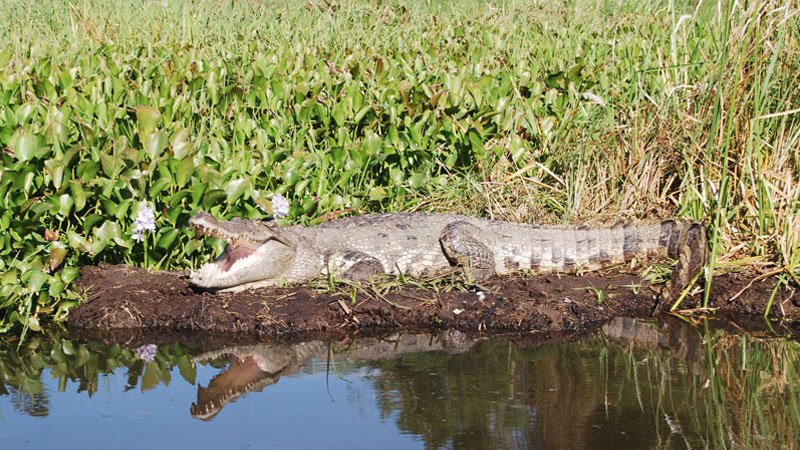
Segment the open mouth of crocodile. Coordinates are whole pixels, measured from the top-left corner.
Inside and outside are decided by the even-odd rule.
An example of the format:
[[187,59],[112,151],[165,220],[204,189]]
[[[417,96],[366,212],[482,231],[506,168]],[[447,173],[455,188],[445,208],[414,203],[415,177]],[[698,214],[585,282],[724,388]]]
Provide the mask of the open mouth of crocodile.
[[215,229],[210,229],[198,224],[192,224],[192,228],[198,236],[210,236],[215,238],[224,239],[227,243],[225,250],[216,261],[210,262],[203,265],[197,272],[193,272],[191,278],[197,281],[210,280],[222,278],[232,273],[236,272],[253,264],[258,260],[257,256],[261,247],[261,243],[229,234],[223,230]]
[[209,420],[216,416],[227,403],[235,401],[241,396],[259,388],[276,383],[279,377],[273,377],[261,367],[263,363],[257,356],[241,357],[230,354],[229,359],[229,366],[226,370],[214,377],[206,388],[198,385],[198,397],[197,402],[192,404],[190,410],[192,416],[204,420]]

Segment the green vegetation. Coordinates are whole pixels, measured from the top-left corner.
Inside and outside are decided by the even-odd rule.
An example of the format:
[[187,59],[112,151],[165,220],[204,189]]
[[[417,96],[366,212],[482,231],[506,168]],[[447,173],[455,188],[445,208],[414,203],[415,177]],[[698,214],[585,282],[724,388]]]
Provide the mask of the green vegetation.
[[[796,4],[772,0],[707,2],[570,0],[566,2],[447,0],[212,1],[6,0],[0,22],[0,223],[0,330],[38,328],[40,318],[61,317],[81,296],[69,287],[82,263],[121,262],[163,269],[196,266],[206,255],[184,226],[189,215],[202,208],[218,216],[266,217],[256,205],[269,206],[271,195],[280,193],[291,201],[289,221],[307,223],[340,211],[454,210],[509,220],[551,222],[679,215],[711,223],[716,268],[759,263],[789,279],[797,275],[800,258],[799,186],[800,21]],[[132,239],[136,214],[144,205],[154,208],[157,230],[140,243]]]

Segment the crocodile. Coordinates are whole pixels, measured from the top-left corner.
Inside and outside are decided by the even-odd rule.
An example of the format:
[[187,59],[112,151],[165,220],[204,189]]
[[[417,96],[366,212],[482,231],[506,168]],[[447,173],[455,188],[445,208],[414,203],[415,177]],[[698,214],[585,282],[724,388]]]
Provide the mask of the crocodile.
[[386,213],[355,216],[323,222],[314,226],[279,226],[276,222],[235,218],[229,221],[216,220],[210,213],[200,211],[188,221],[198,236],[207,235],[227,240],[227,247],[215,262],[206,263],[190,275],[190,284],[203,289],[236,291],[260,287],[304,283],[321,276],[331,276],[358,281],[367,281],[380,273],[414,277],[435,276],[460,268],[478,283],[494,275],[505,275],[522,271],[571,273],[597,270],[636,259],[669,258],[677,259],[676,268],[662,293],[662,303],[673,299],[705,265],[709,251],[703,224],[682,220],[666,220],[641,224],[619,223],[609,227],[596,227],[584,225],[545,225],[514,223],[445,213]]

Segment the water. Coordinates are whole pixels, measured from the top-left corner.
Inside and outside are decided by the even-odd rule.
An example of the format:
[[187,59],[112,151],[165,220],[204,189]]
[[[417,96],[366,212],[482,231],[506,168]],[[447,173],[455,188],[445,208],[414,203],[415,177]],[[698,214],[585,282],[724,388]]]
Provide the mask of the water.
[[799,345],[792,340],[712,329],[707,325],[692,327],[674,319],[654,323],[619,318],[595,334],[575,342],[535,343],[532,335],[474,340],[455,331],[434,336],[399,334],[371,340],[314,341],[301,344],[234,346],[203,352],[175,344],[159,346],[151,362],[146,348],[124,348],[61,338],[30,340],[19,349],[0,346],[0,448],[279,448],[465,448],[469,449],[542,448],[600,449],[637,448],[798,448],[800,416],[798,392]]

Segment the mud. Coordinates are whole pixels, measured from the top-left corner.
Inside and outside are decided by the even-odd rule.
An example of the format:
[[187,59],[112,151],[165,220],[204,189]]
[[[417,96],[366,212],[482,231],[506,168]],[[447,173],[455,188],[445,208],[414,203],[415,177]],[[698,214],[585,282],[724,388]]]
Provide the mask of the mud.
[[[303,339],[339,333],[382,332],[398,329],[417,331],[452,329],[466,332],[535,334],[546,341],[556,336],[577,335],[597,328],[616,316],[649,317],[654,307],[659,286],[652,286],[635,274],[618,270],[586,275],[546,275],[493,278],[478,290],[428,289],[406,286],[381,293],[379,286],[361,288],[345,287],[333,292],[305,287],[267,288],[236,293],[210,293],[191,288],[182,272],[152,272],[123,265],[83,267],[79,286],[86,290],[88,301],[71,312],[68,323],[71,332],[98,337],[111,334],[130,334],[133,341],[137,334],[156,332],[225,337]],[[777,283],[775,279],[756,281],[735,299],[730,300],[752,281],[756,274],[734,273],[714,277],[709,306],[719,314],[745,321],[762,315]],[[800,318],[796,286],[780,287],[773,300],[770,317],[791,323]],[[695,293],[683,301],[680,308],[689,309],[699,307],[703,293]]]

